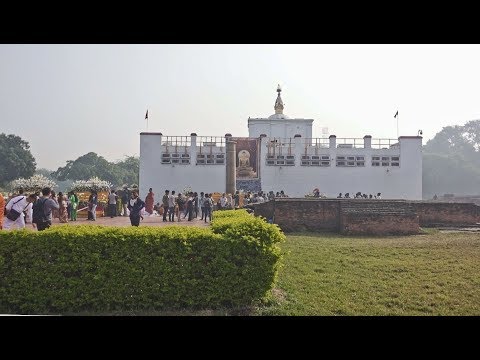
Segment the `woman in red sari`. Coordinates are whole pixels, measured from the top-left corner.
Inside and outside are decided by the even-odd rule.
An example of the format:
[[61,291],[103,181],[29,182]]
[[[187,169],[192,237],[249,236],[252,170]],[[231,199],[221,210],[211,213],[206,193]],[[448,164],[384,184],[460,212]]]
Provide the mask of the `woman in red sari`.
[[145,211],[151,215],[153,214],[154,202],[154,194],[151,188],[150,187],[148,195],[146,196],[145,203]]

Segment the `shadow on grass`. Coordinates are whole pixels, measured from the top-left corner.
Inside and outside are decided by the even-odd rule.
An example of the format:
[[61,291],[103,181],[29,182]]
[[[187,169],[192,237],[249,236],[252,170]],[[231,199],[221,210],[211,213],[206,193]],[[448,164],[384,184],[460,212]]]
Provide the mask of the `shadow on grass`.
[[420,235],[427,235],[436,234],[440,232],[437,228],[420,228],[420,232],[418,234],[406,235],[356,235],[341,234],[341,233],[325,231],[317,232],[310,231],[292,232],[286,233],[286,237],[306,237],[311,238],[334,239],[376,239],[387,238],[392,239],[409,237],[413,238]]
[[187,309],[176,309],[154,310],[136,310],[122,311],[100,312],[65,313],[64,316],[173,316],[177,317],[208,316],[247,316],[254,315],[254,306],[248,306],[250,307],[234,308],[208,309],[191,310]]

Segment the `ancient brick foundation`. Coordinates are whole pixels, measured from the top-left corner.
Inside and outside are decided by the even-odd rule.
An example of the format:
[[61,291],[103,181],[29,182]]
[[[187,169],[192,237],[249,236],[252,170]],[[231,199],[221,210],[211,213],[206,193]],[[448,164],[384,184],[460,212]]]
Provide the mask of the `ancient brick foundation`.
[[316,231],[325,230],[338,231],[339,227],[339,202],[335,200],[325,200],[319,201],[316,199],[283,198],[261,204],[255,204],[255,214],[258,214],[279,225],[285,232],[294,231]]
[[446,203],[423,201],[389,200],[343,199],[282,198],[260,204],[254,204],[255,214],[260,215],[277,224],[286,232],[311,231],[334,231],[348,234],[377,235],[387,235],[391,234],[402,235],[419,233],[420,226],[459,226],[474,225],[480,222],[480,206],[468,203]]
[[373,214],[342,214],[341,219],[340,231],[342,234],[355,235],[404,235],[419,234],[419,221],[417,215],[386,215],[380,216]]
[[420,226],[430,227],[441,226],[449,226],[447,225],[459,226],[474,225],[480,222],[480,206],[472,203],[458,203],[429,201],[412,201],[411,203],[416,209],[419,216]]

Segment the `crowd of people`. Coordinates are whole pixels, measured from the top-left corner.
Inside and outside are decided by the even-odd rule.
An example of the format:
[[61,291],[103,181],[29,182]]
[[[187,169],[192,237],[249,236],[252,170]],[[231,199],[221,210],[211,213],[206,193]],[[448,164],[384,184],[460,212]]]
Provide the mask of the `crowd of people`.
[[[171,222],[175,221],[175,216],[177,217],[177,221],[181,221],[183,214],[183,219],[187,219],[187,221],[191,221],[201,215],[200,219],[207,223],[207,218],[211,221],[212,217],[212,213],[214,206],[214,201],[211,194],[202,192],[201,191],[199,196],[197,192],[189,192],[185,195],[181,193],[175,196],[175,190],[166,190],[162,198],[162,204],[158,203],[156,206],[156,210],[158,214],[163,215],[163,222]],[[224,193],[219,200],[220,206],[227,208],[229,203],[231,205],[231,195],[229,200]]]
[[284,198],[288,197],[283,190],[280,191],[275,193],[274,191],[270,191],[267,193],[262,192],[264,191],[260,191],[256,193],[247,192],[244,197],[244,205],[255,203],[262,203],[270,200],[274,200],[276,198]]
[[0,193],[0,229],[8,230],[16,228],[20,229],[25,228],[26,223],[30,223],[32,227],[41,231],[51,226],[53,211],[58,211],[60,221],[66,222],[66,203],[64,203],[64,195],[60,192],[57,197],[54,191],[47,187],[38,192],[26,195],[21,188],[18,193],[14,194],[6,201]]
[[346,192],[343,197],[341,192],[337,197],[338,198],[345,198],[364,199],[381,199],[381,194],[380,192],[375,195],[369,194],[369,195],[359,192],[357,192],[354,196],[350,196],[350,193]]
[[[275,192],[271,190],[267,193],[261,191],[244,193],[242,202],[240,192],[236,191],[233,195],[224,193],[219,197],[215,195],[218,200],[214,201],[214,194],[201,192],[177,193],[173,190],[166,190],[160,202],[155,203],[155,195],[152,188],[150,188],[144,202],[139,196],[138,190],[131,191],[127,188],[117,191],[113,189],[109,191],[105,216],[111,217],[122,216],[129,217],[132,226],[139,226],[140,220],[147,216],[162,216],[164,222],[169,222],[185,220],[190,221],[199,217],[204,222],[211,221],[214,210],[234,209],[256,203],[261,203],[279,198],[288,197],[283,190]],[[25,195],[22,190],[5,200],[0,193],[0,229],[23,228],[29,223],[40,231],[51,226],[52,218],[58,218],[60,222],[77,221],[77,211],[88,210],[87,220],[96,222],[97,207],[99,203],[97,191],[92,191],[85,207],[79,209],[80,203],[78,196],[73,190],[65,194],[61,192],[57,194],[49,188],[44,188],[41,192]],[[381,199],[381,193],[367,195],[357,192],[354,196],[349,193],[339,193],[338,198],[373,199]],[[40,220],[34,214],[34,208],[41,209],[42,216]],[[314,196],[320,197],[319,189],[314,189]],[[4,209],[7,216],[3,215]]]
[[[283,190],[275,192],[270,190],[267,194],[262,191],[244,193],[242,202],[239,190],[232,194],[223,193],[219,198],[216,194],[217,202],[212,193],[196,192],[180,193],[176,194],[174,190],[166,190],[161,202],[155,203],[155,195],[151,187],[144,201],[140,199],[137,190],[124,189],[117,191],[113,189],[109,191],[105,215],[112,217],[121,216],[130,217],[131,226],[139,226],[140,220],[147,216],[162,216],[164,222],[170,222],[183,220],[190,221],[198,218],[205,223],[212,220],[213,210],[222,210],[233,209],[253,203],[260,203],[278,198],[288,197]],[[61,192],[57,194],[52,189],[46,188],[40,192],[29,195],[24,195],[21,189],[18,194],[13,195],[5,202],[0,193],[0,207],[2,212],[5,207],[7,212],[12,214],[17,211],[23,214],[14,220],[5,217],[5,224],[1,224],[4,217],[0,212],[0,228],[9,229],[13,227],[24,228],[26,223],[30,223],[39,230],[43,230],[49,227],[53,218],[58,218],[60,223],[66,223],[70,221],[77,221],[79,211],[87,210],[87,221],[97,221],[97,209],[99,202],[97,191],[92,191],[85,206],[81,208],[78,196],[73,190],[65,194]],[[33,213],[34,203],[48,199],[43,205],[48,218],[39,226],[33,220]]]

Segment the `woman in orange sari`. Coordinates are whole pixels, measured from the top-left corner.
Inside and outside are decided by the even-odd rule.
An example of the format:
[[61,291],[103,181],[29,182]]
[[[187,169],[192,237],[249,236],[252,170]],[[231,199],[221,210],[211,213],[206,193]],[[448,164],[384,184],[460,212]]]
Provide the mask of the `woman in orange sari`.
[[148,195],[146,196],[145,203],[145,211],[149,213],[151,215],[153,214],[154,202],[154,194],[152,190],[150,187]]

